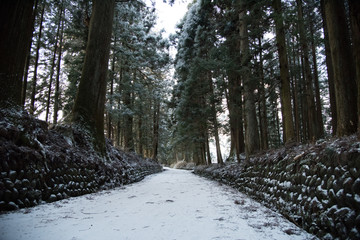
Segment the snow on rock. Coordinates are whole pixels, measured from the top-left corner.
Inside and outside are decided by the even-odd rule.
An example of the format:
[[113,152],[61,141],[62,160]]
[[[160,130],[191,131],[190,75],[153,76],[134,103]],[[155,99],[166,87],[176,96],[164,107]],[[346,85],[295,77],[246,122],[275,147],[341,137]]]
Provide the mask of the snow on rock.
[[234,187],[278,211],[285,216],[298,224],[311,233],[325,239],[360,239],[360,155],[358,149],[360,144],[355,135],[337,139],[320,141],[313,145],[286,146],[276,150],[270,150],[265,154],[259,154],[251,157],[248,161],[241,164],[229,163],[224,165],[202,166],[195,168],[195,173]]
[[143,182],[74,198],[71,198],[48,204],[40,205],[33,208],[20,210],[11,213],[0,215],[0,235],[3,240],[29,239],[46,240],[50,239],[55,240],[86,240],[109,239],[136,240],[140,239],[149,240],[170,240],[174,239],[199,240],[221,239],[262,240],[294,240],[317,239],[312,235],[307,233],[277,213],[267,208],[231,187],[201,178],[187,171],[168,169],[164,172],[147,177]]
[[144,159],[132,153],[126,153],[113,147],[108,140],[106,144],[107,152],[107,157],[102,157],[93,149],[90,137],[76,127],[60,125],[48,130],[48,125],[44,122],[33,118],[24,111],[12,111],[0,108],[0,211],[6,211],[35,206],[45,201],[52,202],[66,198],[95,192],[101,189],[111,188],[142,180],[146,175],[161,171],[162,167],[156,162],[149,159]]

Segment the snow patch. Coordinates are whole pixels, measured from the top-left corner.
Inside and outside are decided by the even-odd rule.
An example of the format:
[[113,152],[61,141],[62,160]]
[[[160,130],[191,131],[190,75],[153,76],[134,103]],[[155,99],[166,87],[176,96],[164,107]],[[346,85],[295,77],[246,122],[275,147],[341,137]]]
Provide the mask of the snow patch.
[[187,171],[167,169],[165,172],[147,177],[143,182],[115,189],[64,200],[49,204],[45,204],[29,209],[23,209],[12,213],[0,215],[0,234],[3,239],[29,239],[48,240],[50,235],[53,240],[74,239],[127,239],[131,240],[146,239],[186,239],[207,240],[211,239],[284,240],[293,239],[297,240],[310,239],[317,239],[312,235],[307,233],[278,214],[230,187],[198,177]]

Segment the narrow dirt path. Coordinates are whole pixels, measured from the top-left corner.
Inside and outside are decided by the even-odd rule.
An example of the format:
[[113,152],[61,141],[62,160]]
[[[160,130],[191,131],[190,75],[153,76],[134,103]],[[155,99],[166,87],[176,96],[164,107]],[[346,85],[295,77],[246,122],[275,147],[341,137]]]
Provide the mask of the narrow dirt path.
[[64,200],[50,204],[45,204],[29,209],[24,209],[8,214],[0,215],[0,240],[26,239],[79,240],[105,239],[110,240],[114,239],[123,240],[127,239],[136,240],[169,240],[176,239],[180,240],[241,239],[255,240],[276,239],[315,239],[312,235],[308,234],[276,213],[262,206],[258,203],[229,187],[198,177],[187,171],[168,169],[162,173],[150,176],[141,182],[116,189]]

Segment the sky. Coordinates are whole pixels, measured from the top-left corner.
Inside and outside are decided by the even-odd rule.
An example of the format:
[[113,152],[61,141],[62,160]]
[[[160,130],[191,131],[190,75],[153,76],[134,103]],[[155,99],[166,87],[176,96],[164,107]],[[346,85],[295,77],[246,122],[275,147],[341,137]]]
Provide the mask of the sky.
[[[152,6],[152,3],[155,3],[156,12],[158,16],[157,24],[156,26],[156,30],[159,31],[163,28],[166,32],[165,37],[169,36],[171,34],[175,33],[176,29],[176,26],[184,16],[188,9],[188,5],[194,0],[175,0],[175,2],[172,6],[168,3],[164,3],[163,0],[144,0],[148,6]],[[224,159],[228,156],[230,151],[229,144],[230,139],[228,135],[220,134],[220,142],[222,155]],[[212,162],[216,162],[216,154],[215,139],[210,139],[210,149],[212,157]],[[173,58],[176,54],[176,48],[170,48],[170,53]],[[227,112],[223,117],[227,118]],[[171,76],[173,73],[173,68],[170,74]]]
[[164,3],[163,0],[145,0],[146,4],[150,6],[154,1],[156,10],[158,17],[157,26],[156,26],[158,30],[164,29],[166,32],[166,37],[170,34],[175,33],[177,22],[178,24],[185,14],[187,10],[187,8],[188,4],[193,1],[191,0],[175,0],[175,2],[172,6],[168,3]]
[[[167,37],[171,34],[175,33],[177,22],[178,24],[187,11],[187,6],[193,0],[175,0],[175,2],[172,6],[168,3],[164,3],[163,0],[143,0],[148,6],[152,6],[153,3],[155,3],[156,12],[158,16],[157,24],[155,30],[158,31],[162,29],[166,30],[164,36]],[[39,116],[40,119],[45,120],[45,113]],[[171,55],[175,56],[174,48],[171,49]],[[62,112],[59,112],[59,118],[63,118]]]

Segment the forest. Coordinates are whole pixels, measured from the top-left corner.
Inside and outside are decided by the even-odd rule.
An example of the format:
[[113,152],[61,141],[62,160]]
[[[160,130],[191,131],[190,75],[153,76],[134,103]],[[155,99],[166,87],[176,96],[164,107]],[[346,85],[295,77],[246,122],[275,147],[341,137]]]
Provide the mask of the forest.
[[[159,2],[175,7],[180,0],[4,0],[0,4],[0,233],[4,239],[47,239],[50,234],[56,239],[125,239],[318,239],[360,239],[360,0],[188,0],[187,11],[172,34],[159,30],[157,8]],[[192,172],[168,168],[182,163]]]
[[[100,154],[106,155],[105,138],[109,139],[116,147],[168,164],[181,160],[201,164],[222,163],[226,161],[242,161],[255,153],[285,145],[304,143],[314,143],[320,139],[359,134],[358,121],[360,113],[360,1],[354,0],[259,0],[194,0],[188,7],[188,11],[178,25],[176,33],[167,38],[163,32],[155,30],[156,20],[155,5],[147,4],[142,1],[108,0],[99,1],[81,0],[23,0],[1,2],[0,78],[2,86],[0,90],[0,108],[24,109],[30,114],[47,122],[50,127],[63,124],[70,124],[92,136],[92,143]],[[229,155],[225,156],[221,147],[221,140],[226,135],[231,139],[227,144]],[[171,54],[171,49],[176,49],[176,55]]]

